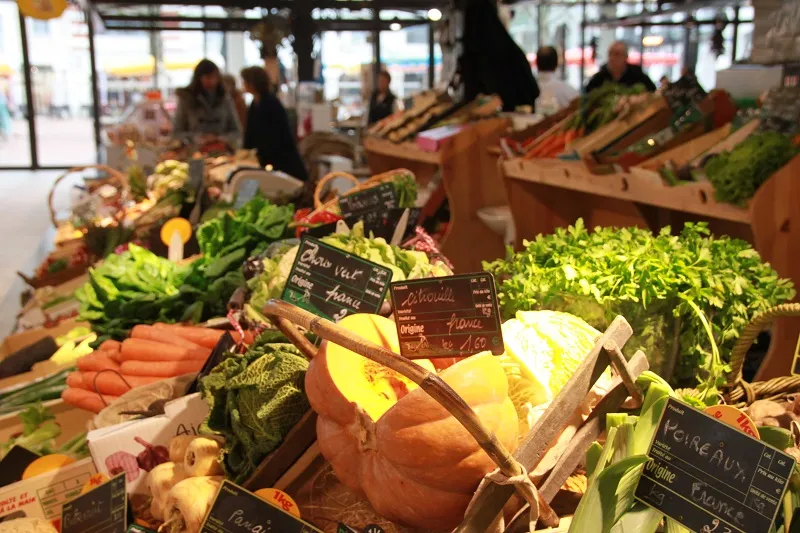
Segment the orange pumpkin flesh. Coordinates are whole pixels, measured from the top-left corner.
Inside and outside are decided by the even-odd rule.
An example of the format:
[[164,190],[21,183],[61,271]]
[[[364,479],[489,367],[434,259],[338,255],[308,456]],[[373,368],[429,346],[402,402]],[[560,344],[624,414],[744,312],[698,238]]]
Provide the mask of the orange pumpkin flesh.
[[[437,530],[450,530],[459,523],[481,478],[496,466],[462,425],[432,398],[407,379],[335,344],[324,342],[318,354],[312,361],[306,375],[306,389],[311,405],[318,414],[317,437],[321,452],[329,460],[342,483],[364,494],[378,513],[393,521],[415,527]],[[484,354],[466,358],[439,374],[473,409],[487,428],[494,432],[505,447],[512,448],[517,438],[518,424],[515,410],[508,396],[507,379],[498,362],[491,355]],[[397,328],[391,320],[375,315],[350,315],[338,324],[370,341],[398,352]],[[416,362],[432,370],[430,360]]]

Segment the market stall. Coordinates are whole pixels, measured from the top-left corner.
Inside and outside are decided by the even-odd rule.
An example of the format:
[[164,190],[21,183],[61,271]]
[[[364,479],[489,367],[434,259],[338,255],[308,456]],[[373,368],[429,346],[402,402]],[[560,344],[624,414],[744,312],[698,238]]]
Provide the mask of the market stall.
[[506,205],[504,189],[497,173],[497,158],[489,152],[489,147],[496,145],[499,137],[505,133],[509,123],[507,119],[497,118],[483,120],[469,125],[448,136],[436,145],[436,151],[423,150],[414,142],[396,143],[388,140],[366,137],[363,142],[369,166],[373,173],[385,172],[393,168],[407,168],[414,172],[422,187],[426,187],[437,174],[441,177],[441,186],[434,191],[422,216],[431,216],[446,198],[449,203],[451,219],[442,241],[442,250],[461,271],[479,270],[481,261],[502,255],[504,246],[503,236],[491,230],[478,216],[478,209]]

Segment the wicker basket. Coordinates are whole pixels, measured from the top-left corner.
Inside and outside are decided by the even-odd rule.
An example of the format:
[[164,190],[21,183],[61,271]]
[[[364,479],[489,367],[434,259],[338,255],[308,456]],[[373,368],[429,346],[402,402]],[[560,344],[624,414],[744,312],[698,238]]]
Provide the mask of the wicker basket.
[[92,169],[100,170],[108,174],[108,178],[103,180],[104,183],[116,182],[117,186],[121,187],[127,193],[129,193],[129,183],[126,175],[112,168],[105,165],[90,165],[81,167],[74,167],[69,169],[55,180],[48,196],[48,206],[50,214],[50,218],[53,226],[57,229],[67,222],[59,222],[56,217],[56,212],[53,203],[56,187],[61,181],[73,173],[77,173]]
[[325,201],[322,198],[326,185],[331,181],[338,178],[343,178],[351,181],[354,185],[353,189],[348,190],[345,196],[371,188],[386,182],[392,181],[396,176],[403,175],[408,175],[415,176],[412,172],[406,169],[397,169],[373,176],[362,182],[357,178],[351,174],[344,172],[333,172],[326,175],[319,180],[314,191],[314,211],[307,216],[311,216],[321,211],[331,210],[337,206],[338,202],[338,197]]
[[[298,328],[314,333],[320,338],[337,344],[401,374],[415,383],[449,412],[468,431],[497,466],[498,471],[488,476],[480,486],[463,522],[455,531],[463,533],[485,533],[491,529],[476,523],[489,515],[493,521],[513,490],[509,485],[528,503],[532,520],[549,527],[557,525],[559,519],[548,504],[576,466],[571,461],[584,454],[583,443],[587,446],[602,432],[603,408],[582,426],[571,443],[571,449],[563,455],[539,491],[530,482],[525,468],[481,422],[476,414],[457,393],[436,374],[389,350],[371,343],[330,321],[282,301],[270,300],[263,309],[265,316],[296,345],[308,359],[315,357],[317,349]],[[593,376],[599,367],[613,365],[621,379],[602,400],[606,409],[617,410],[628,395],[641,402],[641,394],[635,384],[636,376],[647,367],[646,359],[640,351],[628,363],[620,350],[633,331],[622,317],[618,318],[600,338],[570,381],[562,390],[517,450],[517,457],[539,456],[530,470],[538,464],[552,439],[560,430],[564,411],[574,411],[594,383]],[[489,490],[494,483],[507,492],[493,493]],[[606,354],[607,360],[599,359],[601,353]],[[490,510],[493,505],[501,507],[496,511]]]
[[800,317],[800,303],[788,303],[776,306],[754,317],[751,321],[742,331],[736,344],[732,350],[730,363],[732,369],[728,377],[727,391],[724,397],[727,403],[739,408],[747,406],[758,400],[785,400],[789,395],[800,393],[800,375],[784,376],[761,382],[747,383],[742,376],[742,369],[747,353],[759,334],[772,324],[775,319],[781,317]]

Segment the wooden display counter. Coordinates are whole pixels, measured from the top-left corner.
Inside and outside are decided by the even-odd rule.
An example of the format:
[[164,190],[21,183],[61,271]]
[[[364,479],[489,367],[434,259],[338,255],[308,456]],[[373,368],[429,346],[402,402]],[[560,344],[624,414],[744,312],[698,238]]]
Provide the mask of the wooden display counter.
[[[509,160],[500,164],[517,233],[516,248],[521,249],[523,239],[530,239],[539,234],[551,234],[556,228],[570,226],[579,218],[583,218],[587,227],[602,226],[635,226],[656,231],[667,225],[680,229],[687,221],[706,221],[714,234],[741,238],[753,244],[763,260],[769,262],[781,277],[792,279],[796,287],[800,287],[800,261],[792,259],[792,247],[796,253],[800,238],[800,156],[797,156],[761,186],[746,209],[714,201],[713,187],[707,182],[668,187],[655,174],[635,169],[629,172],[606,175],[592,175],[582,163],[557,160]],[[760,381],[789,374],[800,333],[800,319],[778,319],[773,329],[773,339],[769,352],[756,377]]]
[[484,120],[471,124],[458,134],[444,141],[438,152],[424,152],[413,143],[399,144],[376,138],[365,138],[363,143],[371,173],[377,174],[398,168],[406,168],[414,173],[421,187],[428,185],[437,172],[441,173],[442,185],[433,197],[445,195],[449,202],[451,219],[441,245],[441,252],[450,259],[458,272],[472,272],[481,270],[481,261],[505,256],[503,237],[490,230],[476,214],[480,208],[508,205],[504,187],[497,168],[497,156],[490,154],[489,147],[496,145],[501,135],[505,133],[509,124],[508,118],[497,118]]

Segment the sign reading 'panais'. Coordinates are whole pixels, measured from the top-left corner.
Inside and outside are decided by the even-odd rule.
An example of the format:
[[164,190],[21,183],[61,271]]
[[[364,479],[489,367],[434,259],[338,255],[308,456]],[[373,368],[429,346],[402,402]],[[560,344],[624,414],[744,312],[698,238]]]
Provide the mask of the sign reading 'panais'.
[[769,533],[795,465],[792,457],[712,417],[669,397],[648,454],[651,459],[645,466],[636,493],[636,498],[695,532],[706,533]]
[[505,352],[500,323],[494,279],[490,273],[482,272],[471,274],[396,282],[391,285],[394,314],[398,330],[401,354],[408,358],[421,358],[467,356],[488,350],[497,356]]
[[319,529],[286,512],[233,483],[226,480],[222,484],[209,512],[201,528],[200,533],[322,533]]

